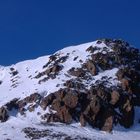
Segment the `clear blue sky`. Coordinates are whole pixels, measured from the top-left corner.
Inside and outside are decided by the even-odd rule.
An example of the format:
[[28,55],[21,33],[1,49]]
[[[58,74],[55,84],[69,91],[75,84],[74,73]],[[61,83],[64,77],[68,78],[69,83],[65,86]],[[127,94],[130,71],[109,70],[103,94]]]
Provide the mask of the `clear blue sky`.
[[54,52],[66,46],[78,44],[95,40],[99,38],[121,38],[129,42],[137,47],[140,47],[140,0],[0,0],[0,65],[7,65],[21,61],[25,59],[30,59],[49,54]]

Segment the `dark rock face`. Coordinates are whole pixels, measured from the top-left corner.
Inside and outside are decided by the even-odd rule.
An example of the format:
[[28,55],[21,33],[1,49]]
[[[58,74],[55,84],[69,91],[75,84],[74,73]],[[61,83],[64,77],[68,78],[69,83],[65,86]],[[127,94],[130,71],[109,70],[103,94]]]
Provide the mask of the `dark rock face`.
[[110,108],[109,108],[105,110],[102,115],[103,115],[101,122],[101,127],[100,128],[101,130],[110,132],[113,128],[114,118],[114,111]]
[[18,109],[18,100],[20,99],[16,99],[16,98],[12,100],[5,105],[8,111],[9,110],[10,112],[14,107],[14,109]]
[[9,116],[8,113],[8,111],[3,105],[0,109],[0,121],[3,122],[7,121]]
[[128,128],[133,125],[134,119],[134,107],[132,103],[132,99],[128,96],[123,96],[125,97],[121,98],[121,102],[119,103],[121,103],[120,107],[120,111],[122,114],[120,121],[120,124],[127,128]]

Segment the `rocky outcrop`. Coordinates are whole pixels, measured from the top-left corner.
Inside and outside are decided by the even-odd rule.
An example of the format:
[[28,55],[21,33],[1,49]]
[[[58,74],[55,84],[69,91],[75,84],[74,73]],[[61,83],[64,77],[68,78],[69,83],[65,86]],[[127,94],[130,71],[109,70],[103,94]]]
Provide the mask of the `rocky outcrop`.
[[85,73],[82,68],[76,68],[78,69],[74,68],[71,68],[68,72],[70,75],[78,77],[84,77],[85,75]]
[[20,100],[17,102],[18,106],[19,113],[22,115],[24,115],[26,111],[34,112],[32,111],[36,110],[34,109],[38,107],[42,98],[42,96],[41,95],[37,93],[35,93],[31,94],[31,95],[27,97],[22,100]]
[[[120,40],[99,40],[98,43],[104,43],[108,46],[110,46],[111,52],[105,46],[101,52],[97,52],[100,50],[96,47],[90,46],[86,51],[91,52],[91,58],[81,65],[81,68],[72,68],[67,72],[71,75],[77,78],[69,80],[64,83],[65,88],[61,89],[56,92],[51,94],[44,99],[41,104],[42,108],[45,109],[48,107],[52,110],[57,111],[52,114],[46,114],[47,122],[55,121],[59,121],[65,123],[71,123],[73,120],[81,122],[81,126],[85,126],[87,123],[94,127],[101,129],[101,130],[110,132],[113,128],[114,125],[118,124],[118,123],[126,128],[128,128],[132,126],[134,122],[134,105],[140,105],[140,97],[138,93],[140,84],[140,69],[137,64],[140,64],[140,58],[138,50],[133,48],[128,48],[129,44],[126,43]],[[97,75],[100,71],[107,70],[114,68],[114,67],[118,67],[119,69],[116,75],[118,81],[119,81],[118,85],[114,86],[107,86],[108,81],[108,77],[102,77],[101,81],[96,81],[94,85],[87,89],[82,82],[83,79],[88,81],[91,76]],[[133,95],[137,96],[137,98],[134,98]],[[138,63],[134,63],[134,59],[136,62]]]
[[97,70],[95,65],[93,61],[89,60],[88,62],[87,60],[86,66],[88,70],[92,75],[96,75],[97,74]]

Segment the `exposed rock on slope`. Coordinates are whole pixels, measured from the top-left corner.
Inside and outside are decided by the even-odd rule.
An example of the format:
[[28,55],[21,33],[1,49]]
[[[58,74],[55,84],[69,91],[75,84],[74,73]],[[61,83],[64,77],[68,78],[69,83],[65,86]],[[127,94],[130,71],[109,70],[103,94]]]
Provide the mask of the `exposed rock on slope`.
[[[6,69],[8,73],[6,78],[1,78],[0,92],[8,92],[6,96],[9,96],[6,101],[4,94],[0,98],[5,100],[1,102],[1,106],[5,105],[8,108],[1,107],[0,112],[0,120],[5,122],[8,118],[8,110],[16,109],[18,114],[23,115],[28,119],[29,114],[33,112],[34,120],[39,117],[41,122],[60,122],[69,124],[75,121],[81,123],[81,126],[86,126],[86,124],[90,124],[94,128],[98,128],[102,130],[110,132],[113,128],[114,125],[120,124],[126,128],[130,128],[134,123],[135,110],[133,109],[137,106],[140,106],[140,54],[138,49],[131,47],[128,43],[121,40],[102,39],[94,42],[75,47],[66,48],[50,56],[45,57],[28,63],[30,64],[23,63],[10,67],[1,70],[2,72]],[[8,84],[5,89],[4,82],[9,84],[9,78],[16,85],[12,88]],[[38,64],[38,68],[34,67]]]

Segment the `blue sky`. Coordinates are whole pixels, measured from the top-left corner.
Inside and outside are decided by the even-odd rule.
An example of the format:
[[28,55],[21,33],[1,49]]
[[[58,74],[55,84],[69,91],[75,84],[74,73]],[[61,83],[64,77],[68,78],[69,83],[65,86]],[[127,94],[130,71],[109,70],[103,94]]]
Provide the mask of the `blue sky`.
[[13,63],[27,59],[32,59],[40,56],[49,54],[54,52],[66,46],[78,44],[95,40],[99,38],[121,38],[129,42],[137,47],[140,47],[140,7],[140,0],[22,0],[0,0],[0,65],[9,65]]

